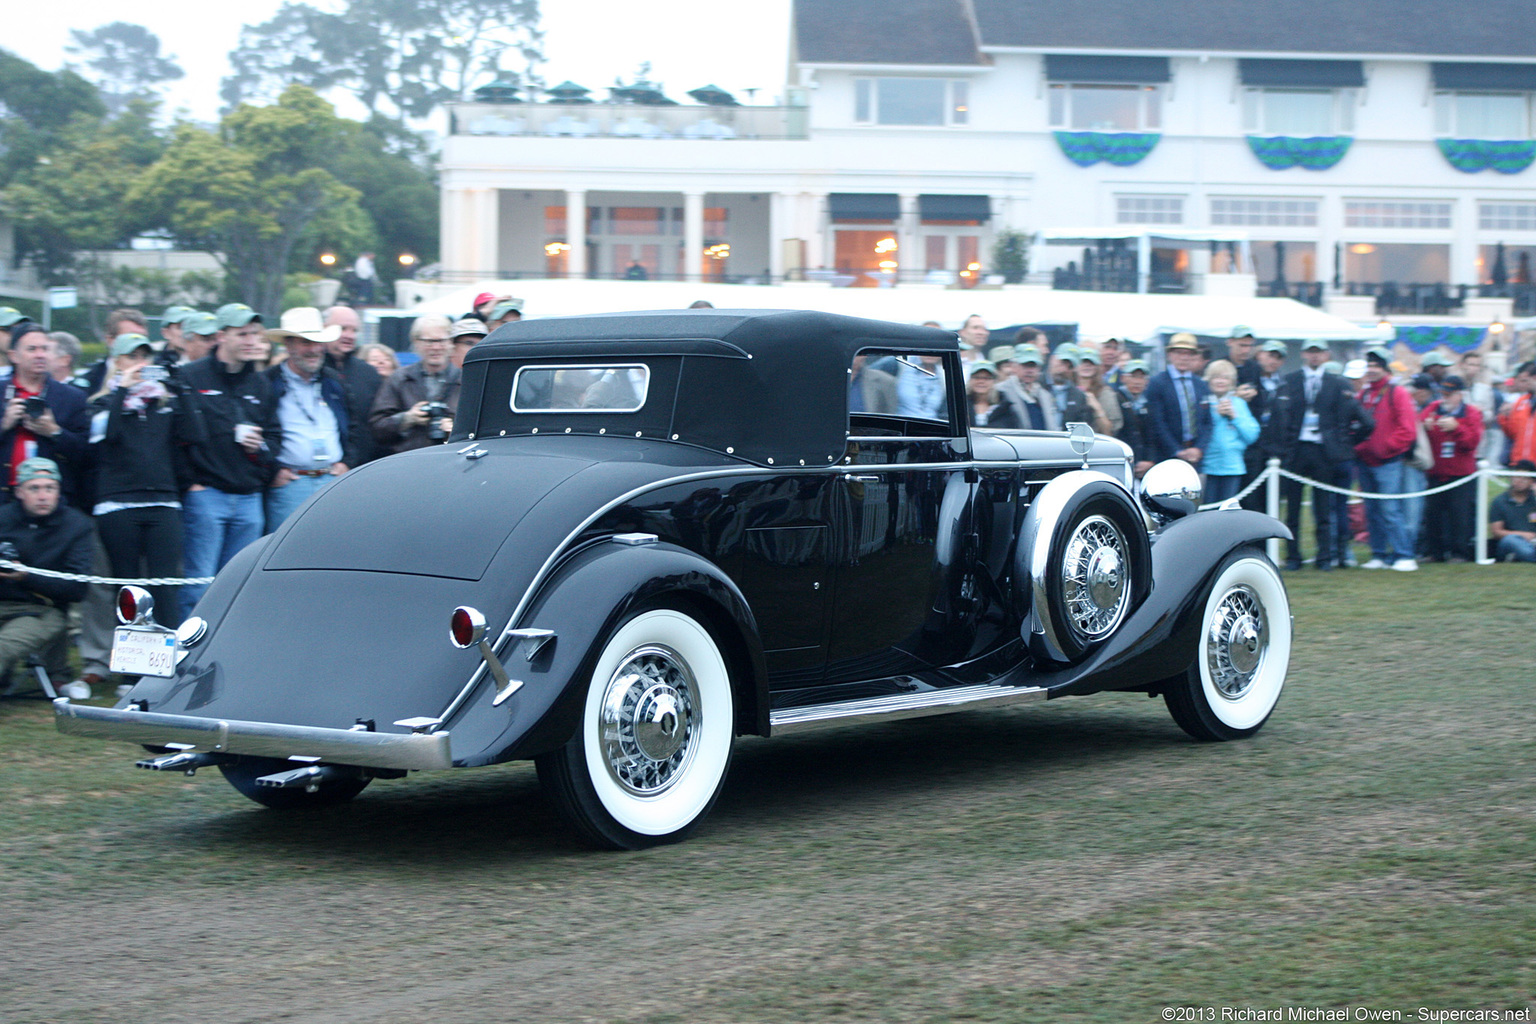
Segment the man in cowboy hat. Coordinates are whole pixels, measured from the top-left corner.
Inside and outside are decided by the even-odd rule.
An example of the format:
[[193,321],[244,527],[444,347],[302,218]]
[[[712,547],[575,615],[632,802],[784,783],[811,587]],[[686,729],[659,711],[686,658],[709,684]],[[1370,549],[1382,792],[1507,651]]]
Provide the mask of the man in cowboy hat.
[[265,331],[268,341],[285,345],[289,356],[282,363],[266,372],[275,399],[282,444],[276,455],[277,467],[264,495],[265,531],[270,534],[308,498],[356,463],[360,443],[359,424],[352,418],[346,387],[339,374],[325,363],[326,347],[337,340],[342,330],[339,324],[325,325],[318,308],[298,307],[283,312],[279,327]]

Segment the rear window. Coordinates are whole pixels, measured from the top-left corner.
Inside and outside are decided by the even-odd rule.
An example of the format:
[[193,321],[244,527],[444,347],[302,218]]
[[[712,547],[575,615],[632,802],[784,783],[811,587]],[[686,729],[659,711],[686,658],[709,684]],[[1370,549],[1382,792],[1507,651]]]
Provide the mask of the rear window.
[[644,364],[606,364],[566,365],[524,366],[517,371],[512,390],[511,407],[514,413],[635,413],[644,406],[650,382],[650,368]]

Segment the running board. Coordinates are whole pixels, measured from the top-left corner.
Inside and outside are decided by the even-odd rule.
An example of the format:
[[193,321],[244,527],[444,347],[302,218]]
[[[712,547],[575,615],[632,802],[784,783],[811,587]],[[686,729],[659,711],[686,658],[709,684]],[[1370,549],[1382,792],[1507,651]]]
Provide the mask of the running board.
[[997,707],[1043,700],[1049,695],[1044,687],[1023,687],[982,684],[826,704],[775,710],[770,713],[771,735],[789,733],[821,727],[924,717],[980,708]]

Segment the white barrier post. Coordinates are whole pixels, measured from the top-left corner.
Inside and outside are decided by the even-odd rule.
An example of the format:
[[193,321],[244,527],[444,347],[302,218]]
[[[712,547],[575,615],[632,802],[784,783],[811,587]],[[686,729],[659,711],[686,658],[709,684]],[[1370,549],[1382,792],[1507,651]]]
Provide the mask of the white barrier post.
[[1489,505],[1487,488],[1490,478],[1490,463],[1486,460],[1479,460],[1477,464],[1476,479],[1476,519],[1474,537],[1474,560],[1481,565],[1493,564],[1496,560],[1488,557],[1488,509]]
[[[1267,462],[1266,499],[1266,511],[1272,518],[1280,519],[1280,477],[1279,473],[1280,459],[1271,457]],[[1280,540],[1272,537],[1266,544],[1268,557],[1276,565],[1280,565]]]

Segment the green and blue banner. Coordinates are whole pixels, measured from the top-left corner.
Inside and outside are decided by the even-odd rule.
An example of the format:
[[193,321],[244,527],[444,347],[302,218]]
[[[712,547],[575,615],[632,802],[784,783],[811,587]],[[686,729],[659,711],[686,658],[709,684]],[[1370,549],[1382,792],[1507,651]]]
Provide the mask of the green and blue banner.
[[1536,140],[1522,140],[1439,139],[1437,143],[1443,155],[1452,166],[1465,173],[1477,173],[1487,168],[1503,174],[1514,174],[1524,170],[1536,159]]
[[1333,167],[1345,156],[1353,140],[1351,136],[1333,136],[1305,137],[1248,135],[1247,139],[1251,149],[1261,163],[1273,170],[1281,170],[1297,167],[1313,170],[1323,170]]
[[1117,166],[1128,166],[1138,163],[1148,155],[1160,139],[1160,133],[1128,133],[1080,131],[1056,131],[1054,135],[1064,155],[1078,166],[1087,167],[1102,161]]

